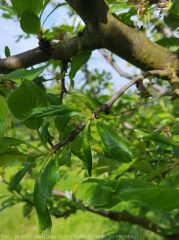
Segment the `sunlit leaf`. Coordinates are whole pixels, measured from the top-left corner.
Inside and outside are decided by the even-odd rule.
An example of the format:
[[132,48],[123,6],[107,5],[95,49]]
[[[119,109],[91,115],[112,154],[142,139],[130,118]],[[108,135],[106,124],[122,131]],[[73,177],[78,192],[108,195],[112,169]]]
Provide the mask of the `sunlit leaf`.
[[28,116],[24,119],[27,120],[35,118],[51,116],[67,114],[68,113],[73,112],[76,110],[71,108],[70,108],[64,105],[49,105],[51,106],[43,107],[39,107],[33,108],[30,114],[28,114]]
[[85,51],[81,52],[76,55],[72,58],[71,67],[71,69],[69,75],[72,80],[75,76],[77,72],[81,67],[84,64],[88,61],[91,55],[91,51]]
[[8,46],[5,46],[5,51],[4,49],[5,53],[5,56],[8,57],[10,56],[10,50]]
[[39,87],[38,87],[33,83],[27,80],[26,80],[22,82],[22,83],[11,95],[8,100],[8,104],[11,111],[16,118],[22,120],[26,118],[26,116],[28,116],[35,107],[43,107],[47,106],[47,99],[44,93],[44,92],[41,91]]
[[23,12],[23,13],[20,20],[20,25],[23,31],[28,34],[37,34],[40,30],[41,25],[40,24],[40,18],[39,20],[38,16],[31,12]]
[[43,65],[45,66],[42,66],[38,68],[29,70],[25,69],[19,69],[11,72],[7,74],[3,75],[3,79],[11,80],[17,83],[21,83],[20,82],[22,79],[31,80],[35,79],[37,77],[46,69],[47,65]]
[[11,0],[13,6],[19,14],[20,14],[25,11],[33,12],[34,13],[38,14],[42,8],[43,6],[43,1],[45,0],[24,0],[26,1],[22,0]]

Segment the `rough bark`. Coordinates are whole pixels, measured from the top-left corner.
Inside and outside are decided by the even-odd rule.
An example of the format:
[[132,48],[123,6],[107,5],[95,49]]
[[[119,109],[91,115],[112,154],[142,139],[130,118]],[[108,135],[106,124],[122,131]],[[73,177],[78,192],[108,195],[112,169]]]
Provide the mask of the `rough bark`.
[[122,58],[145,71],[157,70],[160,77],[170,80],[176,87],[179,83],[179,60],[176,54],[173,53],[169,50],[150,41],[143,32],[126,25],[110,13],[108,6],[104,0],[90,0],[86,1],[78,0],[66,0],[69,5],[76,11],[83,20],[86,26],[83,33],[73,38],[61,41],[57,44],[53,44],[51,48],[46,51],[41,50],[38,48],[4,59],[0,59],[0,71],[5,72],[20,68],[27,67],[52,59],[69,59],[81,50],[89,49],[91,50],[103,48],[108,49]]

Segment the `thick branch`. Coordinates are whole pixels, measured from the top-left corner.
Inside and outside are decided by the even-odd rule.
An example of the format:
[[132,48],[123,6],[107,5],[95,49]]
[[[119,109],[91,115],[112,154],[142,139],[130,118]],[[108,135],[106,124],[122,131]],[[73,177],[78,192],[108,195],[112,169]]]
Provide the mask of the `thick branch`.
[[[162,236],[163,236],[163,232],[164,230],[159,226],[153,223],[149,220],[147,218],[138,216],[134,216],[127,212],[128,211],[119,212],[103,210],[98,210],[94,208],[89,206],[85,206],[80,200],[75,198],[75,196],[73,196],[72,201],[75,201],[81,204],[82,208],[83,208],[88,211],[104,217],[114,221],[119,222],[121,221],[126,222],[140,226],[144,228]],[[66,198],[66,195],[62,192],[54,189],[52,192],[52,195]],[[174,235],[169,236],[165,236],[167,240],[177,239],[173,237],[179,236],[176,233],[176,236]]]
[[84,1],[82,0],[66,0],[69,4],[79,15],[83,20],[88,27],[89,27],[91,24],[93,28],[98,28],[100,23],[102,23],[106,24],[107,22],[107,13],[109,9],[108,6],[104,0],[97,0],[99,1],[93,0]]
[[84,207],[89,211],[95,213],[102,216],[110,219],[114,221],[120,222],[121,221],[128,222],[132,224],[138,225],[142,227],[158,234],[160,234],[162,231],[162,229],[157,225],[151,222],[147,219],[143,217],[137,217],[132,215],[125,211],[121,212],[108,211],[102,210],[97,210],[91,207]]
[[[125,25],[116,19],[112,16],[109,16],[110,24],[107,26],[102,26],[101,31],[105,31],[102,29],[105,29],[107,33],[104,37],[105,40],[104,45],[109,49],[129,62],[139,67],[144,70],[159,69],[163,70],[167,68],[174,68],[178,69],[179,63],[177,57],[167,49],[160,46],[152,42],[146,37],[144,33],[137,30],[129,27]],[[110,35],[111,41],[108,40]]]
[[123,23],[111,14],[105,0],[90,0],[86,1],[78,0],[66,0],[81,17],[84,21],[86,25],[86,28],[82,35],[62,41],[58,44],[54,44],[48,51],[42,51],[38,48],[29,51],[15,56],[0,60],[0,71],[5,72],[20,68],[27,67],[52,59],[57,59],[68,60],[77,53],[82,50],[88,49],[92,50],[96,49],[105,48],[111,51],[129,62],[145,71],[156,70],[162,70],[161,77],[168,79],[177,86],[179,73],[179,60],[176,54],[172,53],[171,51],[156,44],[150,41],[143,32],[128,26]]
[[179,61],[176,55],[171,52],[167,49],[160,46],[152,42],[148,39],[144,33],[136,29],[130,27],[124,24],[110,13],[107,5],[104,0],[87,0],[88,4],[86,6],[86,1],[76,0],[66,0],[81,17],[84,21],[89,29],[96,32],[96,35],[99,40],[99,46],[110,50],[119,56],[138,67],[145,71],[154,70],[165,70],[166,74],[166,77],[171,78],[172,73],[176,71],[179,75]]
[[85,32],[82,36],[78,36],[61,41],[58,43],[52,43],[48,50],[41,50],[39,47],[22,53],[14,56],[8,57],[4,59],[0,59],[0,72],[4,73],[7,72],[14,70],[14,69],[25,68],[53,59],[68,61],[69,59],[80,51],[88,49],[92,49],[91,50],[95,49],[93,38],[94,37],[87,32]]
[[167,240],[178,240],[179,238],[179,234],[175,234],[167,235],[163,234],[164,230],[159,226],[153,223],[146,218],[144,217],[134,216],[130,214],[126,211],[120,212],[109,211],[101,210],[97,210],[91,207],[85,207],[85,209],[89,211],[104,217],[111,219],[111,220],[119,222],[122,221],[137,225],[143,227],[143,228],[151,231],[162,236]]

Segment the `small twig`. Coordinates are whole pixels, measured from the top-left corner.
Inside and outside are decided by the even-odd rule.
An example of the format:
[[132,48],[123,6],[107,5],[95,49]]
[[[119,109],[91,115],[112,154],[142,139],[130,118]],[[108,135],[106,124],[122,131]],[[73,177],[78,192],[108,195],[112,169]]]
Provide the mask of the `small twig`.
[[165,96],[168,95],[166,96],[171,96],[172,92],[171,94],[171,90],[170,92],[169,89],[162,87],[161,86],[157,84],[153,84],[152,87],[153,89],[157,91],[157,95],[159,98],[165,95]]
[[118,91],[107,101],[101,106],[94,111],[94,114],[93,112],[95,118],[97,118],[97,115],[101,112],[106,110],[110,108],[119,97],[127,90],[132,86],[138,82],[139,81],[143,79],[143,77],[144,76],[140,75],[134,78],[134,79],[130,81],[126,84]]
[[[98,118],[97,117],[99,113],[104,111],[108,111],[109,109],[122,94],[132,86],[135,84],[139,81],[144,79],[144,76],[142,75],[138,75],[140,76],[135,77],[130,81],[126,84],[118,91],[107,101],[102,105],[96,109],[93,113],[94,118]],[[84,129],[85,125],[84,123],[80,123],[82,124],[78,125],[76,129],[70,133],[66,139],[59,143],[58,143],[52,147],[52,150],[55,151],[59,149],[75,139],[78,134]],[[130,111],[134,109],[131,109],[127,111]]]
[[130,79],[132,78],[132,76],[121,69],[116,62],[112,56],[108,54],[106,50],[100,49],[99,51],[101,54],[108,62],[114,69],[119,75],[125,78]]
[[118,98],[127,90],[132,86],[138,82],[138,81],[143,79],[143,77],[144,76],[140,75],[134,78],[134,79],[130,81],[126,84],[117,92],[104,104],[108,105],[110,108]]
[[[101,106],[96,109],[93,113],[94,117],[97,118],[97,116],[100,112],[105,111],[107,111],[121,95],[133,85],[137,83],[138,81],[143,79],[143,76],[141,75],[139,75],[132,80],[126,84],[117,92],[105,103]],[[66,145],[70,142],[74,140],[79,133],[84,129],[85,125],[85,123],[80,123],[82,124],[78,125],[76,129],[70,133],[66,139],[59,143],[58,143],[52,147],[53,152],[54,152],[62,147]]]
[[[129,74],[123,71],[118,65],[112,56],[108,54],[106,50],[102,49],[99,50],[99,51],[102,55],[114,69],[119,75],[123,77],[131,80],[133,77]],[[151,76],[164,78],[169,79],[172,77],[172,74],[167,71],[169,70],[152,70],[145,73],[143,73],[143,77],[146,78]],[[167,92],[163,92],[162,90],[162,94],[160,91],[159,96],[159,97],[163,96]],[[166,28],[166,30],[170,30],[168,29]]]
[[69,143],[70,142],[72,142],[80,132],[84,129],[85,125],[86,124],[82,123],[81,124],[77,126],[77,128],[70,133],[66,139],[61,142],[56,144],[57,145],[54,145],[52,149],[54,152],[58,150]]
[[65,197],[66,199],[66,194],[63,192],[53,189],[52,191],[52,195],[61,197]]
[[[138,76],[125,85],[104,104],[98,108],[93,112],[94,117],[97,118],[97,116],[100,112],[108,110],[113,104],[124,92],[138,81],[144,78],[142,77],[144,76]],[[58,150],[62,147],[68,144],[68,143],[73,141],[80,132],[84,129],[85,125],[85,123],[82,123],[78,125],[76,129],[71,132],[66,139],[59,143],[58,143],[52,147],[52,152],[56,152]]]

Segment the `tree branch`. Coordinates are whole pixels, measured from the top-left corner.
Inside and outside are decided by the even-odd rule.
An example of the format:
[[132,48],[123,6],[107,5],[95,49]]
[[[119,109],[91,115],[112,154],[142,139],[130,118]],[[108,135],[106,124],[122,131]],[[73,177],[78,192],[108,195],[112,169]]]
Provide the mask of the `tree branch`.
[[57,59],[68,60],[77,53],[82,50],[88,49],[89,50],[104,48],[109,50],[121,57],[130,63],[140,68],[145,71],[159,70],[159,77],[170,80],[177,90],[178,89],[179,77],[179,60],[176,54],[173,53],[169,50],[150,41],[143,32],[126,25],[110,13],[109,8],[105,1],[106,0],[90,0],[86,1],[76,0],[66,0],[69,5],[76,11],[86,24],[86,27],[81,36],[77,36],[66,40],[64,40],[57,44],[52,44],[51,48],[47,52],[43,51],[38,48],[4,59],[0,59],[0,71],[3,72],[11,71],[14,69],[27,67],[52,59]]
[[161,231],[162,233],[162,228],[161,228],[157,225],[151,222],[147,219],[143,217],[135,216],[134,216],[130,214],[126,211],[120,212],[109,211],[101,210],[97,210],[91,207],[85,207],[85,209],[87,209],[89,211],[102,216],[110,219],[114,221],[120,222],[121,221],[128,222],[132,224],[138,225],[144,228],[160,235]]
[[88,0],[88,5],[86,2],[79,0],[66,0],[72,7],[80,16],[86,24],[88,29],[96,32],[96,37],[100,39],[100,42],[103,48],[105,48],[115,53],[122,58],[146,71],[154,69],[159,70],[163,70],[167,68],[170,72],[170,73],[174,70],[179,72],[179,61],[176,55],[167,49],[160,46],[152,42],[148,39],[144,33],[136,29],[130,27],[124,24],[110,13],[109,8],[104,0]]
[[66,139],[59,143],[55,144],[52,148],[53,151],[56,151],[66,145],[70,142],[72,142],[76,137],[84,128],[85,127],[84,123],[82,123],[78,125],[74,131],[70,132]]
[[123,71],[117,64],[113,57],[108,54],[105,50],[102,49],[98,51],[101,53],[101,54],[106,60],[114,69],[119,75],[125,78],[130,79],[132,78],[132,76],[126,72]]
[[88,32],[84,32],[83,36],[78,36],[60,41],[58,43],[54,43],[52,42],[48,50],[41,50],[40,47],[21,53],[4,59],[0,59],[0,72],[4,73],[9,72],[16,69],[25,68],[44,62],[45,62],[51,59],[55,59],[59,60],[68,61],[69,59],[80,51],[88,49],[88,50],[92,49],[91,50],[95,49],[94,43],[93,38]]
[[[89,206],[85,206],[82,202],[82,201],[78,199],[73,195],[74,196],[70,199],[73,201],[80,203],[83,209],[109,219],[114,221],[119,222],[121,221],[126,222],[137,225],[151,231],[164,237],[168,240],[177,240],[179,237],[179,235],[177,234],[168,235],[164,235],[165,230],[156,224],[155,224],[146,218],[145,217],[135,216],[132,215],[126,211],[120,212],[111,211],[103,210],[98,210],[94,208]],[[62,192],[55,189],[52,191],[52,195],[60,197],[67,198],[66,194]]]
[[144,78],[142,75],[140,75],[134,78],[126,84],[118,91],[109,99],[101,106],[96,109],[93,114],[96,119],[99,113],[108,109],[114,104],[117,99],[119,99],[120,96],[132,86]]

